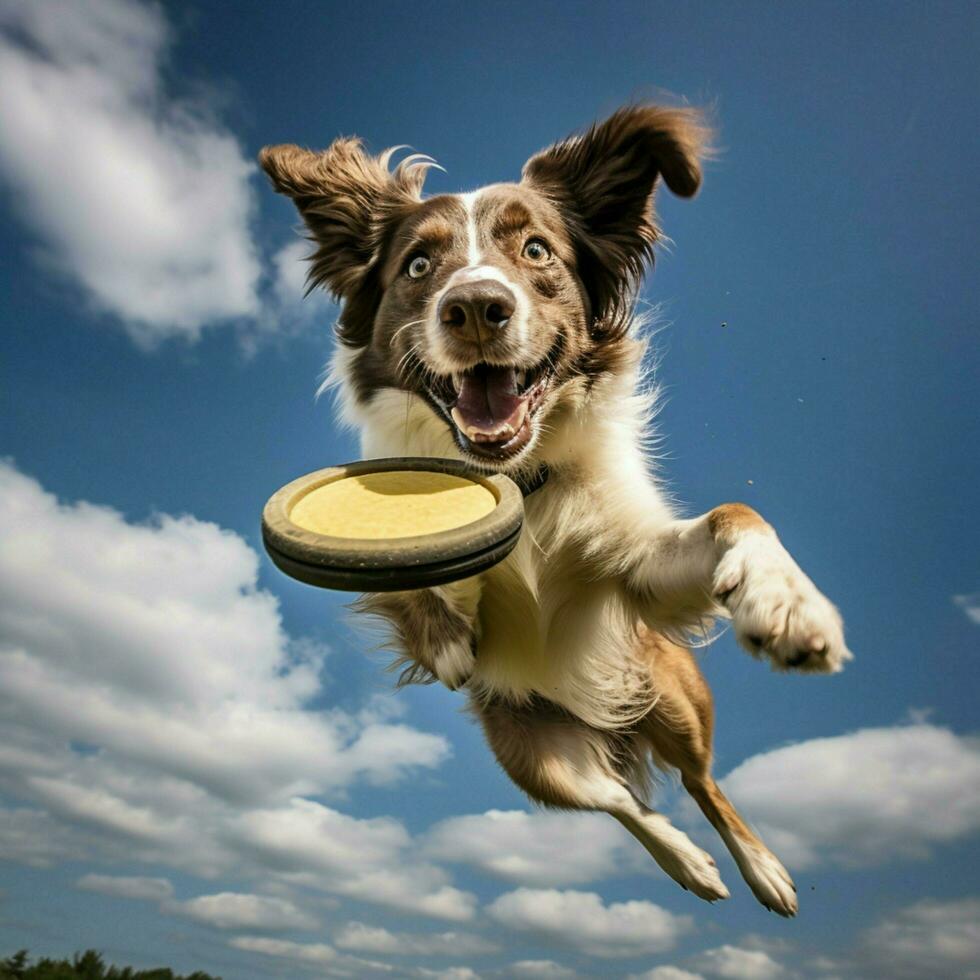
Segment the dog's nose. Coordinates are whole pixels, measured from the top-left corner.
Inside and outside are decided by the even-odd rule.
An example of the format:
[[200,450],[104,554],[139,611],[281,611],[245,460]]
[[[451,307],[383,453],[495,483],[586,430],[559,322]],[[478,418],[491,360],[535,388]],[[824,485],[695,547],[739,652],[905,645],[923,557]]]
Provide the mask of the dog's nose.
[[465,340],[480,343],[506,328],[515,311],[516,299],[511,290],[502,283],[491,279],[485,279],[458,285],[448,290],[441,299],[438,308],[438,316],[444,327],[451,333]]

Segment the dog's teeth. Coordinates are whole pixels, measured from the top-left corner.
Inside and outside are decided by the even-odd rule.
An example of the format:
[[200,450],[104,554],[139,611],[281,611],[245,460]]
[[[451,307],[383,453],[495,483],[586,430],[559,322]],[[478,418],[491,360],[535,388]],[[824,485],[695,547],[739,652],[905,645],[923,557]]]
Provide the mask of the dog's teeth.
[[526,382],[527,376],[527,370],[521,370],[516,372],[516,381],[519,388],[523,388]]
[[511,439],[520,429],[524,423],[527,412],[527,406],[525,402],[521,407],[520,413],[516,421],[516,425],[507,422],[490,432],[484,431],[468,423],[456,407],[452,408],[450,414],[458,429],[473,442],[483,443],[494,442],[500,442]]
[[452,377],[452,383],[455,391],[458,392],[462,389],[462,374],[454,372],[451,377]]
[[514,429],[510,424],[506,424],[492,433],[486,433],[476,429],[470,429],[466,434],[472,441],[484,443],[487,442],[500,442],[511,438],[514,434]]

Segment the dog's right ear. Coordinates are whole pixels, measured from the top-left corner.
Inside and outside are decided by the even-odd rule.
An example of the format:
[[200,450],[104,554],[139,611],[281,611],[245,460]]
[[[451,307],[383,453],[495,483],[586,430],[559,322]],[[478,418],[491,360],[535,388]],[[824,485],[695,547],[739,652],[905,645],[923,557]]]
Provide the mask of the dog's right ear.
[[376,157],[365,154],[360,139],[340,138],[325,151],[316,152],[293,145],[266,146],[259,154],[259,163],[270,178],[275,190],[292,198],[317,246],[310,258],[309,286],[322,285],[339,298],[349,299],[363,282],[378,258],[387,226],[419,202],[426,171],[432,164],[428,159],[415,154],[403,160],[392,173],[387,165],[394,150],[389,150]]

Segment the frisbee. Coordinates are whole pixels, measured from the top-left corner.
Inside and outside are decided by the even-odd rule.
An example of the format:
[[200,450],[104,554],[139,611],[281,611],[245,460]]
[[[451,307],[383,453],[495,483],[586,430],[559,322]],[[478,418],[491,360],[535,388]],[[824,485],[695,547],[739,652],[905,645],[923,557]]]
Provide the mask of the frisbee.
[[502,474],[486,475],[457,460],[407,457],[354,462],[319,470],[288,483],[269,498],[262,515],[263,543],[273,563],[287,575],[311,585],[338,590],[364,592],[399,591],[433,586],[479,574],[505,558],[517,543],[522,528],[524,512],[522,492],[514,481]]

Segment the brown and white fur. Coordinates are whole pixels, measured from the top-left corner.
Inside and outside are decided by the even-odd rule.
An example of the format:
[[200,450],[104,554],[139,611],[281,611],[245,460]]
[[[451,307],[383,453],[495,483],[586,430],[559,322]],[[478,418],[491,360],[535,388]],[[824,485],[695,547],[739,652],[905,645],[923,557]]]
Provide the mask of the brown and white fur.
[[633,310],[637,286],[660,235],[651,206],[659,182],[684,198],[697,193],[706,130],[695,110],[642,105],[625,107],[601,123],[530,158],[519,183],[491,185],[473,193],[422,198],[422,184],[431,160],[415,154],[390,171],[390,153],[370,157],[357,139],[339,139],[322,153],[284,145],[265,148],[259,158],[277,190],[293,198],[315,244],[309,278],[344,300],[332,370],[345,420],[360,429],[364,457],[450,456],[521,478],[548,464],[550,479],[526,500],[526,526],[515,552],[492,570],[461,582],[426,590],[365,596],[359,606],[388,620],[399,644],[403,681],[438,681],[464,691],[502,768],[533,800],[546,806],[610,812],[637,838],[669,876],[705,900],[728,897],[713,859],[644,802],[651,765],[678,769],[684,786],[722,837],[759,902],[783,916],[797,913],[796,891],[784,867],[740,818],[711,776],[713,709],[709,689],[682,638],[702,631],[717,617],[731,618],[739,642],[780,669],[834,673],[849,659],[838,612],[801,570],[762,517],[744,504],[727,503],[693,519],[680,517],[652,476],[642,447],[654,398],[641,383],[642,342],[634,337]]

